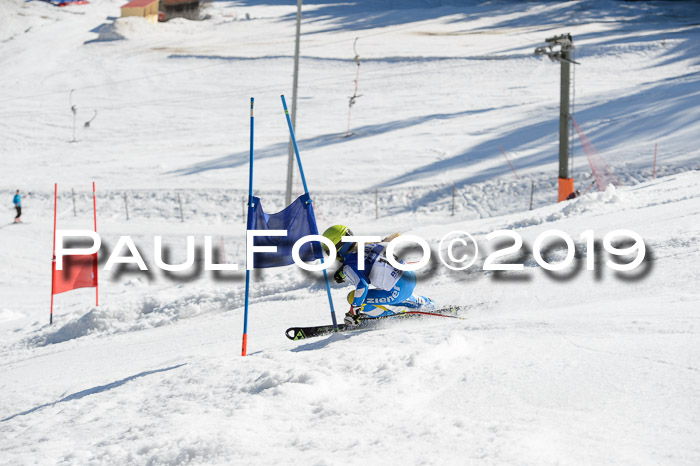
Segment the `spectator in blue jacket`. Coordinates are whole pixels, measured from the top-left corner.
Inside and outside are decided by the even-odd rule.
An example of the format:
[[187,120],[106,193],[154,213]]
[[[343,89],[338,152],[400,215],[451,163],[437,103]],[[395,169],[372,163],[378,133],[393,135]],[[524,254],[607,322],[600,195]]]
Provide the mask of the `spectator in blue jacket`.
[[20,190],[18,189],[13,199],[13,201],[17,214],[14,220],[15,223],[21,223],[21,201]]

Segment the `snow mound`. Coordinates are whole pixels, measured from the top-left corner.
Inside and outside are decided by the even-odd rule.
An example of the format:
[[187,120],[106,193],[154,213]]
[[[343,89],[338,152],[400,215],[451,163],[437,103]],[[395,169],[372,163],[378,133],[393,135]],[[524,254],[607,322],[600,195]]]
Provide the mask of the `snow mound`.
[[628,195],[624,192],[619,190],[611,183],[604,192],[599,192],[591,193],[574,200],[573,202],[567,203],[561,212],[564,217],[579,215],[586,213],[600,211],[605,209],[605,207],[610,207],[614,209],[618,208],[618,204],[624,204]]
[[240,306],[242,299],[238,290],[226,292],[200,292],[188,295],[174,300],[150,296],[130,304],[94,307],[82,317],[72,320],[55,331],[51,331],[29,338],[27,343],[31,346],[43,346],[60,343],[91,335],[108,335],[138,331],[169,325],[184,319],[192,318],[203,314],[236,308]]
[[20,319],[20,318],[24,317],[24,314],[20,312],[9,309],[0,309],[0,322],[7,322]]
[[[135,332],[171,325],[180,321],[218,312],[235,310],[244,306],[244,287],[209,288],[205,285],[201,287],[192,286],[168,288],[130,301],[119,303],[117,299],[111,303],[90,308],[88,312],[84,313],[85,308],[77,307],[75,311],[56,318],[62,326],[44,326],[35,330],[22,340],[20,345],[27,347],[41,347],[65,342],[89,336],[105,336]],[[269,273],[268,280],[257,283],[249,295],[252,303],[283,301],[287,302],[305,298],[310,290],[308,280],[302,273],[290,277],[288,271],[282,270]],[[148,286],[140,279],[131,279],[124,285],[131,288]],[[24,317],[0,311],[0,323],[5,319]],[[320,282],[310,288],[316,292],[325,290]]]
[[531,216],[511,223],[507,228],[514,229],[523,228],[557,221],[590,213],[606,213],[620,209],[625,205],[629,203],[629,193],[617,189],[612,184],[607,187],[606,191],[591,193],[570,201],[565,201],[563,206],[558,205],[556,211],[548,215],[541,214],[537,216]]
[[158,35],[157,25],[154,25],[144,18],[140,17],[125,17],[116,19],[113,23],[105,23],[97,29],[98,37],[93,41],[110,41],[127,39],[133,39]]

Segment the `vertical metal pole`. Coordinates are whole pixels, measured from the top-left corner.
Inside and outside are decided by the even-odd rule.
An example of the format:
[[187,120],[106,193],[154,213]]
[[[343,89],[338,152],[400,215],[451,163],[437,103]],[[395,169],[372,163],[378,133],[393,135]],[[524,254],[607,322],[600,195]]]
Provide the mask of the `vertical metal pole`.
[[55,273],[55,263],[56,259],[55,252],[56,234],[57,200],[57,183],[55,183],[54,208],[54,220],[53,237],[52,270],[52,284],[51,295],[50,318],[50,324],[54,323],[53,322],[53,313],[54,295]]
[[451,215],[454,216],[455,214],[455,186],[453,183],[452,190],[452,210]]
[[129,213],[128,206],[127,195],[128,194],[124,193],[124,199],[126,215],[126,219],[128,222],[129,218]]
[[[570,117],[568,123],[568,133],[570,137],[569,146],[570,171],[569,175],[572,179],[574,176],[574,123],[575,101],[575,94],[576,84],[575,82],[576,68],[574,67],[571,74],[570,84],[571,88],[571,99],[569,109]],[[567,55],[573,60],[575,57],[575,50],[573,46]]]
[[[559,159],[558,184],[558,202],[566,200],[574,192],[573,161],[570,170],[569,163],[573,153],[573,148],[569,146],[569,129],[570,119],[574,126],[576,125],[571,116],[570,102],[571,72],[571,65],[575,62],[571,59],[574,48],[572,35],[567,33],[546,39],[547,46],[535,48],[535,55],[545,55],[552,59],[560,62],[560,109],[559,132]],[[555,51],[556,46],[560,47],[559,51]]]
[[569,130],[570,108],[569,104],[570,94],[570,80],[571,54],[570,50],[567,46],[563,46],[561,52],[562,56],[561,63],[561,68],[560,105],[559,136],[559,178],[565,179],[569,179]]
[[[305,194],[309,194],[308,187],[306,183],[305,177],[295,136],[293,125],[289,115],[284,94],[281,98],[291,137],[302,182],[304,188]],[[323,273],[329,302],[334,330],[337,331],[338,327],[334,309],[328,276],[327,269],[323,269]],[[312,234],[318,234],[317,228],[315,224],[311,224]],[[324,264],[324,259],[322,255],[321,259],[321,263]]]
[[[254,133],[254,98],[251,98],[250,103],[250,151],[249,174],[249,184],[248,203],[249,207],[248,212],[249,213],[246,226],[246,238],[247,236],[247,232],[252,221],[251,212],[253,205],[252,197],[253,189],[253,173],[254,151],[253,139]],[[244,319],[244,323],[242,341],[242,356],[246,356],[247,352],[247,333],[249,302],[250,278],[250,271],[247,262],[247,239],[246,242],[246,275],[245,296]]]
[[[93,263],[93,272],[95,277],[96,299],[96,307],[99,303],[98,284],[98,272],[97,268],[98,256],[98,252],[96,252],[94,256]],[[96,234],[97,232],[96,207],[95,182],[92,182],[93,196],[94,221],[94,230]]]
[[656,162],[657,158],[657,144],[655,144],[654,158],[653,169],[653,179],[655,179]]
[[183,224],[184,222],[183,208],[182,204],[181,197],[180,193],[178,193],[178,198],[180,211],[181,221]]
[[347,129],[345,137],[350,137],[350,127],[351,109],[355,102],[358,97],[357,93],[359,85],[360,58],[357,52],[356,45],[359,38],[360,37],[356,37],[354,42],[353,47],[355,54],[354,61],[357,67],[356,72],[355,86],[354,93],[352,97],[351,96],[349,101],[348,116],[348,120]]
[[75,193],[73,188],[71,189],[72,195],[72,203],[73,205],[74,217],[77,217],[76,207],[75,200]]
[[529,210],[532,210],[533,208],[533,203],[534,185],[534,181],[531,181],[531,188],[530,205]]
[[[299,60],[300,50],[300,32],[301,22],[302,0],[297,0],[296,29],[295,51],[294,62],[293,87],[291,124],[293,128],[296,128],[296,123],[298,87]],[[293,137],[290,135],[288,151],[287,182],[285,200],[285,205],[290,205],[292,198],[292,191],[295,149],[294,146]]]

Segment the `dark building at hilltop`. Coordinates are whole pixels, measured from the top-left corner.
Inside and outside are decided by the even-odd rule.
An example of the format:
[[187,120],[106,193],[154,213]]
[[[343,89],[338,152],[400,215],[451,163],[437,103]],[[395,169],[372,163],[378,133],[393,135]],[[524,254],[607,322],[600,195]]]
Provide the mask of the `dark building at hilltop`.
[[192,20],[198,20],[199,16],[200,0],[160,0],[159,9],[161,21],[166,21],[173,18],[180,17]]

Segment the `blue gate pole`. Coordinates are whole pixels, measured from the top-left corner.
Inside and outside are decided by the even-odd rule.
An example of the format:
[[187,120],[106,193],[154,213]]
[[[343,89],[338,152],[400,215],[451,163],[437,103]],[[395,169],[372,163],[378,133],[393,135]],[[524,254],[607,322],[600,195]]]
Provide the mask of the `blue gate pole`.
[[252,221],[251,211],[253,207],[252,194],[253,196],[253,173],[254,151],[253,139],[254,131],[254,98],[250,98],[250,153],[249,176],[249,188],[248,209],[248,213],[246,225],[246,274],[245,297],[245,302],[244,321],[242,341],[242,356],[246,356],[247,352],[247,331],[249,304],[250,272],[247,262],[247,233]]
[[[293,126],[291,121],[284,94],[281,98],[292,141],[300,174],[305,192],[308,196],[309,193],[302,165],[296,140]],[[323,268],[323,273],[325,281],[326,289],[329,302],[334,330],[338,332],[338,327],[333,304],[327,270]],[[318,235],[317,225],[315,223],[311,225],[312,233]],[[323,251],[321,248],[321,263],[324,264]],[[309,203],[311,201],[309,195]]]

